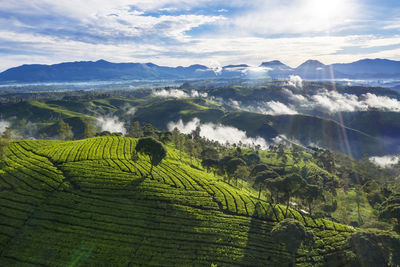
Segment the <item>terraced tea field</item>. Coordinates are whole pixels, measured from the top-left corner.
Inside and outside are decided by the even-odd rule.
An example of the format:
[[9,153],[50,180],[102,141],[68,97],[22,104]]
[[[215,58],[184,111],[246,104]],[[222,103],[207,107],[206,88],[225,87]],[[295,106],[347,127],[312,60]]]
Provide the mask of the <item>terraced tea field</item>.
[[[178,152],[171,148],[162,164],[154,168],[153,178],[142,178],[142,174],[147,173],[150,167],[147,158],[141,157],[136,162],[130,158],[136,143],[136,139],[120,137],[97,137],[84,140],[66,142],[52,141],[23,141],[10,143],[10,153],[0,174],[0,266],[209,266],[213,263],[219,266],[281,266],[290,258],[282,246],[272,241],[270,232],[275,223],[284,219],[283,207],[272,205],[223,182],[205,171],[191,167],[188,158],[180,160]],[[328,261],[338,263],[348,248],[346,239],[354,229],[347,226],[333,223],[329,221],[307,217],[291,209],[288,215],[302,222],[316,235],[316,245],[312,251],[299,250],[297,260],[298,266],[322,266]]]

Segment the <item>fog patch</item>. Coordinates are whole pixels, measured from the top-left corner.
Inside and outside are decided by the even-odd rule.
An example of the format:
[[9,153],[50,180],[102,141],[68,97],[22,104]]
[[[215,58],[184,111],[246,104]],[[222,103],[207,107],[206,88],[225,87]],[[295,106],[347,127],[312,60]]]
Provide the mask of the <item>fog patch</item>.
[[0,120],[0,135],[2,135],[9,126],[10,128],[10,124],[9,122],[4,120]]
[[259,111],[260,112],[264,114],[271,115],[289,115],[298,114],[298,112],[294,109],[278,101],[270,101],[265,103],[265,106],[258,107]]
[[157,90],[153,92],[154,95],[160,97],[169,98],[167,97],[178,98],[188,98],[189,96],[188,94],[181,90],[175,89],[165,90],[167,89],[163,89],[161,90]]
[[297,75],[291,75],[290,74],[289,79],[286,84],[286,85],[291,86],[298,88],[302,88],[303,86],[303,81],[301,77]]
[[378,96],[374,94],[368,93],[362,96],[362,98],[364,98],[363,102],[370,107],[376,108],[378,109],[392,111],[396,112],[400,112],[400,102],[396,99],[390,98],[386,96]]
[[103,131],[107,131],[112,133],[115,132],[121,132],[124,136],[127,132],[127,131],[124,125],[124,123],[120,121],[118,117],[114,116],[103,116],[97,118],[97,124],[101,129]]
[[200,97],[204,98],[208,97],[208,93],[204,92],[199,92],[196,90],[191,90],[191,97],[195,98],[199,98]]
[[340,112],[352,112],[360,110],[367,110],[368,106],[364,103],[358,99],[357,95],[347,94],[341,94],[335,91],[331,91],[323,90],[318,94],[311,96],[311,100],[306,105],[313,109],[320,109],[325,110],[331,113]]
[[137,109],[136,107],[130,107],[126,112],[127,115],[131,115],[132,116],[136,113]]
[[216,141],[222,144],[227,144],[232,145],[241,143],[252,147],[259,146],[263,149],[267,149],[267,143],[264,139],[260,137],[252,138],[247,136],[246,132],[230,126],[226,126],[221,124],[208,123],[202,124],[198,118],[194,118],[194,119],[186,123],[181,120],[174,122],[170,122],[166,125],[171,132],[175,127],[181,132],[185,134],[189,134],[198,127],[200,128],[200,136],[213,141]]
[[374,164],[383,168],[391,166],[399,163],[400,161],[400,156],[390,155],[392,156],[385,156],[377,157],[377,156],[369,158],[370,162],[374,163]]
[[162,90],[157,90],[153,91],[153,93],[155,96],[167,98],[178,98],[176,99],[183,98],[190,98],[188,97],[196,98],[200,98],[198,97],[204,98],[208,97],[208,94],[205,92],[200,92],[196,90],[191,90],[189,94],[182,90],[176,89],[170,89],[168,90],[164,89],[160,89]]
[[295,94],[290,90],[284,87],[283,92],[286,94],[293,105],[290,109],[295,110],[319,110],[330,113],[345,112],[367,111],[373,109],[396,112],[400,112],[400,101],[396,99],[385,96],[379,96],[369,93],[359,96],[352,94],[342,94],[336,91],[329,91],[325,89],[320,90],[316,94],[309,96],[304,96],[300,94]]

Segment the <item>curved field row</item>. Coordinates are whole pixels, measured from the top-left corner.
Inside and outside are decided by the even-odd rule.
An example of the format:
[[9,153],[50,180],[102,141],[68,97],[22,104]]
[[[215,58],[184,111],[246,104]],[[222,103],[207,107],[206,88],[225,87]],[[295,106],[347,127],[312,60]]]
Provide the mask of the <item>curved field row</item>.
[[[290,257],[278,244],[271,241],[270,232],[275,223],[284,218],[284,207],[257,200],[254,196],[244,194],[239,189],[220,181],[213,175],[192,167],[179,161],[175,151],[170,149],[167,158],[161,165],[154,168],[153,177],[143,177],[150,169],[147,157],[141,156],[137,162],[131,160],[130,155],[136,139],[117,137],[99,137],[86,140],[60,143],[56,141],[46,145],[36,145],[34,141],[14,143],[10,146],[11,153],[5,162],[7,166],[0,171],[0,261],[4,266],[24,265],[63,266],[77,264],[100,266],[107,262],[114,266],[148,265],[161,266],[209,266],[212,262],[222,266],[255,266],[278,265]],[[315,220],[291,209],[287,215],[303,222],[316,235],[316,248],[310,252],[299,250],[298,265],[323,265],[327,256],[331,257],[346,249],[346,239],[352,230],[347,227],[324,220]]]

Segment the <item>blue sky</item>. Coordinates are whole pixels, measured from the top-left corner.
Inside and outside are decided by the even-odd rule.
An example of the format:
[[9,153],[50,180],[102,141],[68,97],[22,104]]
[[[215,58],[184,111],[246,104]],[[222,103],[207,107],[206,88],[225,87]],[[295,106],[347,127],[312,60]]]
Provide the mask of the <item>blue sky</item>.
[[0,71],[17,65],[36,63],[49,64],[67,61],[94,60],[103,59],[115,62],[151,62],[162,65],[174,66],[198,63],[213,67],[230,64],[246,63],[252,65],[258,65],[263,61],[278,59],[287,64],[294,67],[309,59],[317,59],[324,63],[349,62],[364,58],[386,58],[400,60],[400,4],[398,0],[231,0],[224,1],[202,0],[85,0],[0,0]]

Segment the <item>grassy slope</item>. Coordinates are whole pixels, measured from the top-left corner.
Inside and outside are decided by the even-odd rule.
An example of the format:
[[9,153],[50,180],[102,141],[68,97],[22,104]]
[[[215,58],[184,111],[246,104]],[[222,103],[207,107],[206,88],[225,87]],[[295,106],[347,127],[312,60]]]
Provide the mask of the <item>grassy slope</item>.
[[[270,239],[270,230],[276,222],[283,219],[282,207],[259,201],[251,194],[252,190],[240,189],[225,184],[212,175],[201,170],[190,167],[188,158],[179,159],[178,152],[169,147],[167,159],[154,170],[154,179],[141,177],[150,169],[146,158],[141,158],[135,164],[129,157],[137,140],[123,137],[98,137],[90,139],[69,142],[47,141],[23,141],[10,144],[11,152],[6,161],[6,167],[0,171],[0,262],[6,266],[35,266],[39,265],[56,266],[111,266],[176,265],[183,266],[194,265],[209,266],[212,262],[222,266],[232,265],[251,266],[280,265],[288,259],[287,253]],[[353,230],[349,227],[323,220],[304,217],[293,209],[288,215],[303,222],[317,237],[316,248],[310,252],[299,250],[298,265],[308,265],[312,262],[323,266],[328,260],[336,263],[342,253],[347,251],[346,238]]]

